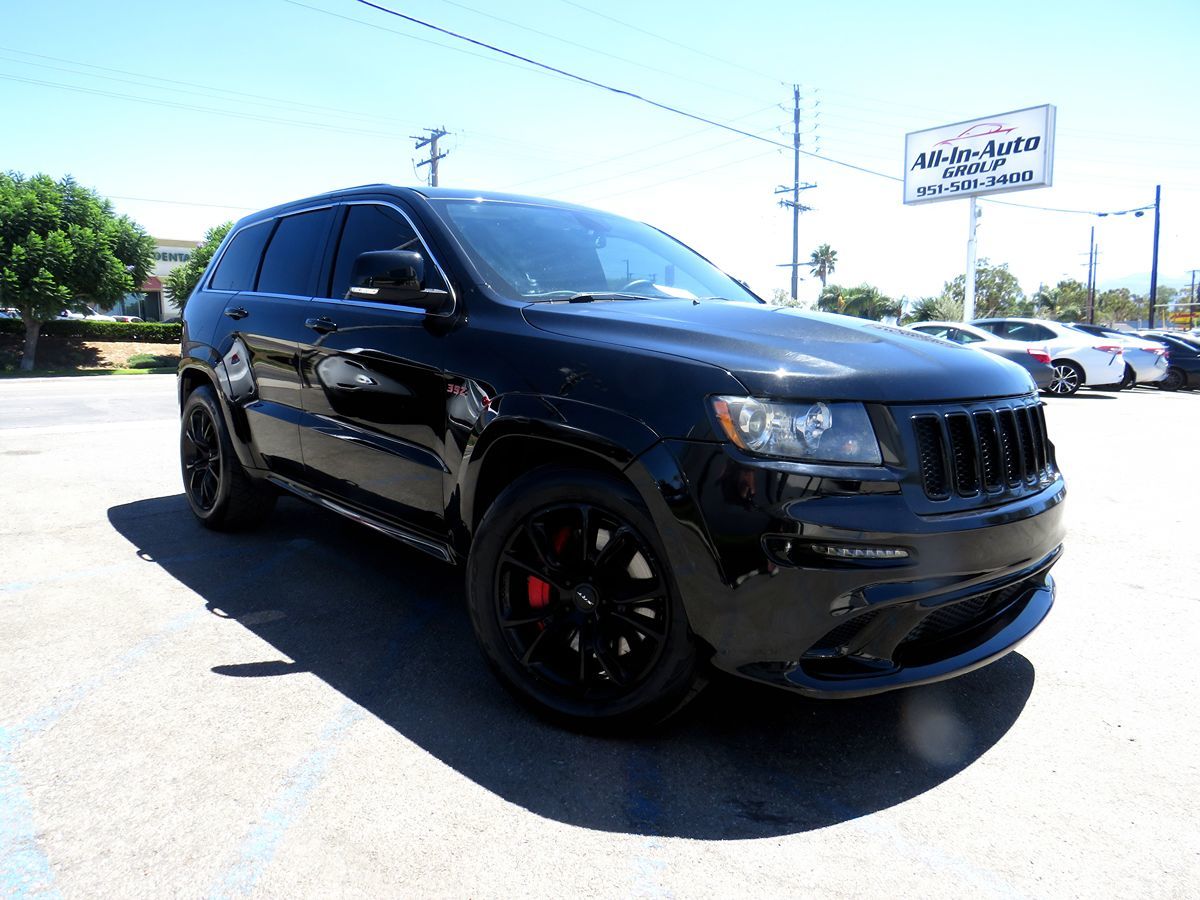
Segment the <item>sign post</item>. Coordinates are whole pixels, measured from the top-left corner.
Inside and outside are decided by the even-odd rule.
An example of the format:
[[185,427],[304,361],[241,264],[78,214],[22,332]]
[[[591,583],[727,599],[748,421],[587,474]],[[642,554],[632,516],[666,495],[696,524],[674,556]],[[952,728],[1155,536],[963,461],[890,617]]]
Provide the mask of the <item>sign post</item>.
[[975,198],[986,195],[1051,186],[1053,182],[1053,155],[1056,108],[1052,105],[1044,105],[910,133],[905,137],[904,203],[909,205],[963,198],[970,199],[967,259],[964,289],[964,322],[974,318],[977,217],[979,213]]

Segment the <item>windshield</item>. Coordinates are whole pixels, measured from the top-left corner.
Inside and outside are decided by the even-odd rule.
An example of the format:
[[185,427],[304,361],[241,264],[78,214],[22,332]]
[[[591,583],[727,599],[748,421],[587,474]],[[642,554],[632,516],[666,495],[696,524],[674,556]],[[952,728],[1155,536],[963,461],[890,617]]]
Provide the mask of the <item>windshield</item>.
[[620,299],[655,298],[715,298],[756,302],[754,295],[685,246],[650,226],[603,213],[504,201],[444,199],[431,202],[494,288],[507,296],[535,301],[620,294]]

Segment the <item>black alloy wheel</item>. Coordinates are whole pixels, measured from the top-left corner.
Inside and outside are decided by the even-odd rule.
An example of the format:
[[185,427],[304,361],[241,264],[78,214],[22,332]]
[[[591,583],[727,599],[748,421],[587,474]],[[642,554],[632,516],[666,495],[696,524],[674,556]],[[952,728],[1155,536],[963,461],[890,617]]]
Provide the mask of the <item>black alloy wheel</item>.
[[526,517],[509,537],[496,572],[494,591],[496,614],[510,652],[530,676],[543,679],[568,696],[600,700],[616,699],[637,687],[661,656],[671,615],[664,578],[650,548],[635,530],[612,512],[586,503],[547,506]]
[[1054,361],[1053,366],[1053,376],[1048,389],[1049,393],[1059,396],[1069,396],[1075,394],[1083,384],[1083,373],[1075,364],[1064,361]]
[[1178,368],[1173,366],[1169,368],[1165,378],[1157,382],[1157,386],[1160,390],[1173,392],[1178,390],[1183,387],[1186,382],[1186,375]]
[[236,456],[220,406],[211,387],[205,385],[195,388],[186,398],[181,416],[180,459],[185,496],[195,516],[208,528],[226,531],[246,529],[258,525],[273,509],[278,496],[272,487],[249,476]]
[[695,648],[652,522],[628,487],[616,479],[588,471],[542,470],[518,480],[499,496],[478,527],[468,564],[468,604],[481,648],[501,679],[519,699],[556,721],[585,730],[620,730],[654,724],[681,707],[700,688]]
[[181,454],[185,486],[190,501],[201,510],[209,513],[217,502],[221,481],[221,449],[217,427],[210,412],[204,405],[193,405],[184,424],[181,442]]

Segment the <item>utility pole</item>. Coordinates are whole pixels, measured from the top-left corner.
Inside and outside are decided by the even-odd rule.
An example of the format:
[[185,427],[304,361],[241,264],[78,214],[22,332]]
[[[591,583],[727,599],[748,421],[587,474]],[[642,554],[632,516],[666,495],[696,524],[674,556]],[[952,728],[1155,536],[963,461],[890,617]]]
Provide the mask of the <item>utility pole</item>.
[[800,151],[800,93],[798,84],[793,84],[794,102],[793,116],[794,176],[792,186],[779,186],[774,193],[778,194],[791,192],[792,200],[780,199],[779,206],[792,209],[792,260],[790,265],[791,271],[791,296],[793,300],[797,298],[798,292],[799,245],[798,228],[798,219],[800,212],[810,211],[811,207],[803,205],[799,202],[799,191],[817,187],[811,183],[801,183],[799,179]]
[[1095,299],[1096,291],[1096,258],[1097,250],[1095,242],[1095,229],[1092,225],[1091,230],[1089,250],[1088,277],[1087,289],[1088,293],[1088,324],[1094,324]]
[[1153,239],[1152,264],[1151,274],[1148,319],[1148,328],[1153,330],[1155,318],[1154,312],[1156,299],[1158,271],[1158,262],[1160,227],[1160,213],[1161,185],[1156,185],[1154,209],[1155,213],[1155,219]]
[[975,317],[975,307],[977,256],[977,223],[980,213],[978,209],[976,196],[972,195],[969,201],[969,225],[967,255],[967,263],[964,282],[964,298],[963,323],[970,323]]
[[438,174],[438,161],[448,156],[447,152],[438,153],[438,142],[440,138],[445,136],[449,133],[443,128],[427,128],[428,137],[420,136],[409,136],[416,141],[414,147],[419,150],[427,146],[430,146],[430,158],[417,162],[417,168],[430,165],[430,186],[437,187],[439,183]]

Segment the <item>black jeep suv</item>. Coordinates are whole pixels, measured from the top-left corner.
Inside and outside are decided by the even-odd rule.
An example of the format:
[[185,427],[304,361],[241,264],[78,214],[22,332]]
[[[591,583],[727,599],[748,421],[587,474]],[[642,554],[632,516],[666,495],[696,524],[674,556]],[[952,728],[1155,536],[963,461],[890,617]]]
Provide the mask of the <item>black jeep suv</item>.
[[771,307],[696,253],[652,227],[585,208],[527,197],[375,185],[331,193],[250,215],[231,230],[186,306],[179,380],[183,479],[192,511],[208,527],[233,530],[261,521],[280,491],[290,492],[465,569],[469,613],[482,650],[500,679],[521,699],[562,722],[581,727],[626,727],[663,718],[696,692],[706,666],[820,697],[851,697],[945,678],[995,661],[1038,626],[1054,600],[1050,569],[1061,553],[1063,484],[1032,382],[1025,370],[965,347],[862,320]]

